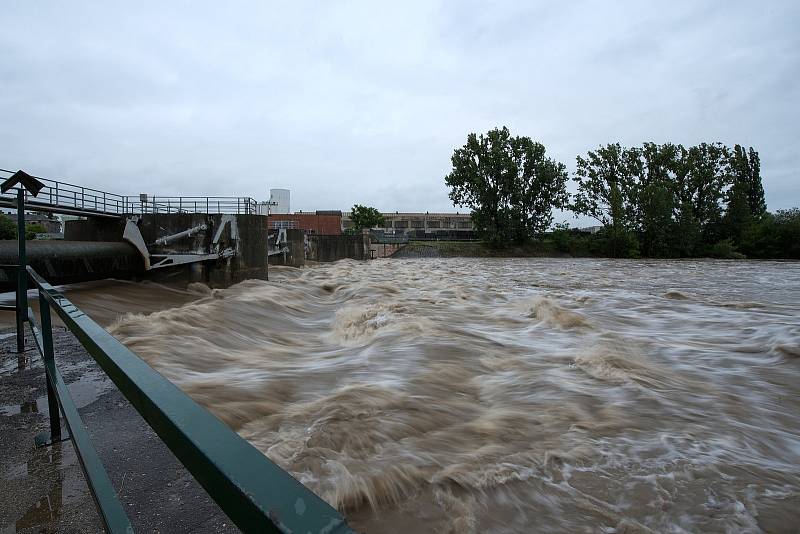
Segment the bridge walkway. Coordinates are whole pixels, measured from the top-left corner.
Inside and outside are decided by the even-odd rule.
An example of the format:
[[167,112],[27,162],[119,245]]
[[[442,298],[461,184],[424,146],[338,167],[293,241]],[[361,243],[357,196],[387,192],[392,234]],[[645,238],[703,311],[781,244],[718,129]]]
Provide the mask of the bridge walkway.
[[[162,213],[253,214],[258,214],[258,203],[251,197],[208,196],[204,197],[174,196],[122,195],[35,176],[39,180],[46,185],[35,198],[25,191],[25,210],[89,217],[105,217],[118,218],[129,214]],[[16,191],[11,191],[0,194],[0,207],[16,208]],[[0,169],[0,181],[12,175],[15,171]]]

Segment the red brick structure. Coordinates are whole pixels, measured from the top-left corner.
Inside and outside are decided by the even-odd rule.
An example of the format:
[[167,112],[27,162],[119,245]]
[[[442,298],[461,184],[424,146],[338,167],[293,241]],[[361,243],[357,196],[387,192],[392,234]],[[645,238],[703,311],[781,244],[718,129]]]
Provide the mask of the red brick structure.
[[308,233],[322,235],[342,235],[342,230],[341,223],[342,215],[341,211],[317,211],[313,213],[275,214],[270,214],[268,218],[270,230],[280,228],[305,229]]

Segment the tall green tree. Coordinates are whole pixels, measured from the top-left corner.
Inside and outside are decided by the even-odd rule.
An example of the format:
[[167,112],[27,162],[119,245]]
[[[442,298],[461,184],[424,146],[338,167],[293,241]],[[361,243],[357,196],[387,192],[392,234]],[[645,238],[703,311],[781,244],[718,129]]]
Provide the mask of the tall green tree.
[[661,145],[651,142],[645,142],[640,150],[633,154],[641,156],[640,179],[641,186],[645,186],[655,182],[665,184],[674,184],[679,171],[679,164],[682,151],[685,150],[681,145],[675,145],[671,143],[666,143]]
[[692,205],[688,202],[683,202],[678,206],[675,220],[670,237],[670,255],[677,257],[692,257],[696,255],[701,245],[702,235],[702,229],[698,221],[694,218]]
[[355,230],[360,230],[383,226],[384,222],[384,216],[375,208],[355,204],[351,211],[352,228]]
[[636,226],[642,237],[642,251],[645,255],[662,257],[669,254],[669,240],[680,202],[678,193],[679,156],[682,147],[669,143],[661,145],[651,142],[645,142],[641,149],[630,149],[630,157],[640,159],[637,167],[638,179],[636,184],[637,194],[637,215]]
[[574,180],[577,184],[577,192],[573,198],[573,209],[576,213],[589,216],[608,228],[631,228],[635,222],[637,206],[636,192],[637,176],[640,171],[640,163],[637,153],[623,148],[619,143],[599,147],[596,151],[589,151],[586,157],[577,156]]
[[640,223],[641,245],[642,254],[649,257],[668,257],[673,255],[671,239],[675,231],[675,223],[673,219],[675,208],[675,198],[666,180],[660,179],[651,182],[640,188],[639,197],[641,219]]
[[453,169],[445,178],[445,183],[451,188],[449,195],[455,206],[470,207],[474,226],[482,238],[494,244],[523,243],[549,227],[553,220],[552,210],[564,207],[568,199],[566,184],[568,177],[565,165],[546,156],[546,149],[542,144],[521,136],[512,136],[507,127],[491,130],[484,135],[469,134],[465,145],[455,150],[451,160]]
[[746,198],[747,205],[751,215],[755,218],[759,218],[766,213],[766,205],[763,186],[760,173],[760,160],[758,152],[751,147],[746,150],[741,145],[736,144],[730,154],[729,166],[733,185],[739,188],[738,194],[743,194]]
[[687,181],[685,185],[688,189],[685,193],[693,207],[693,216],[702,226],[719,221],[722,215],[725,188],[729,184],[728,149],[720,143],[702,143],[689,149],[687,156]]
[[747,183],[739,180],[733,182],[731,187],[726,194],[727,200],[726,210],[722,221],[721,236],[727,239],[731,239],[735,245],[739,245],[745,229],[753,223],[755,219],[751,211],[748,199],[748,192]]
[[637,177],[641,172],[641,161],[637,150],[624,149],[619,143],[613,143],[588,152],[586,157],[577,156],[574,180],[577,185],[577,191],[573,198],[572,210],[578,214],[586,215],[595,219],[603,225],[610,238],[610,251],[611,256],[626,255],[631,243],[632,232],[635,228],[639,210]]

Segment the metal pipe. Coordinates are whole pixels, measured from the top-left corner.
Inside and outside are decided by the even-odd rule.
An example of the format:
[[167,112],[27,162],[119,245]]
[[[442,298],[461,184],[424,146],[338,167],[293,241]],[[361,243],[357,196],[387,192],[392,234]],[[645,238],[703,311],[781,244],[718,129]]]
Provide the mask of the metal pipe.
[[[26,264],[50,273],[49,279],[55,283],[64,284],[113,277],[123,279],[141,275],[144,271],[143,261],[137,249],[128,243],[122,242],[101,242],[46,240],[35,240],[26,244]],[[0,291],[12,291],[18,289],[18,280],[14,271],[18,267],[6,267],[19,264],[17,244],[13,241],[0,241],[0,264],[0,268],[6,272],[6,280],[0,281]],[[17,303],[21,299],[17,293]],[[28,314],[24,313],[23,322]]]
[[201,224],[194,227],[175,234],[170,235],[161,237],[155,240],[155,245],[166,245],[174,241],[188,237],[189,237],[207,229],[207,224]]

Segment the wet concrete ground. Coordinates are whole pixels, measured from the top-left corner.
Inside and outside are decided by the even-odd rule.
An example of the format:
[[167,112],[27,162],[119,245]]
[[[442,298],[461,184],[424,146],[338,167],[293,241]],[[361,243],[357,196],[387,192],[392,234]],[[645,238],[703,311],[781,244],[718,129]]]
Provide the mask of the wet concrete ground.
[[[139,532],[238,532],[236,528],[155,434],[88,355],[72,334],[58,327],[54,335],[57,363],[76,403],[93,442],[135,530]],[[14,329],[0,329],[0,489],[0,534],[23,532],[102,532],[103,528],[70,440],[43,448],[34,447],[34,436],[48,428],[48,411],[44,373],[41,360],[29,331],[26,337],[26,351],[23,357],[17,354]]]

